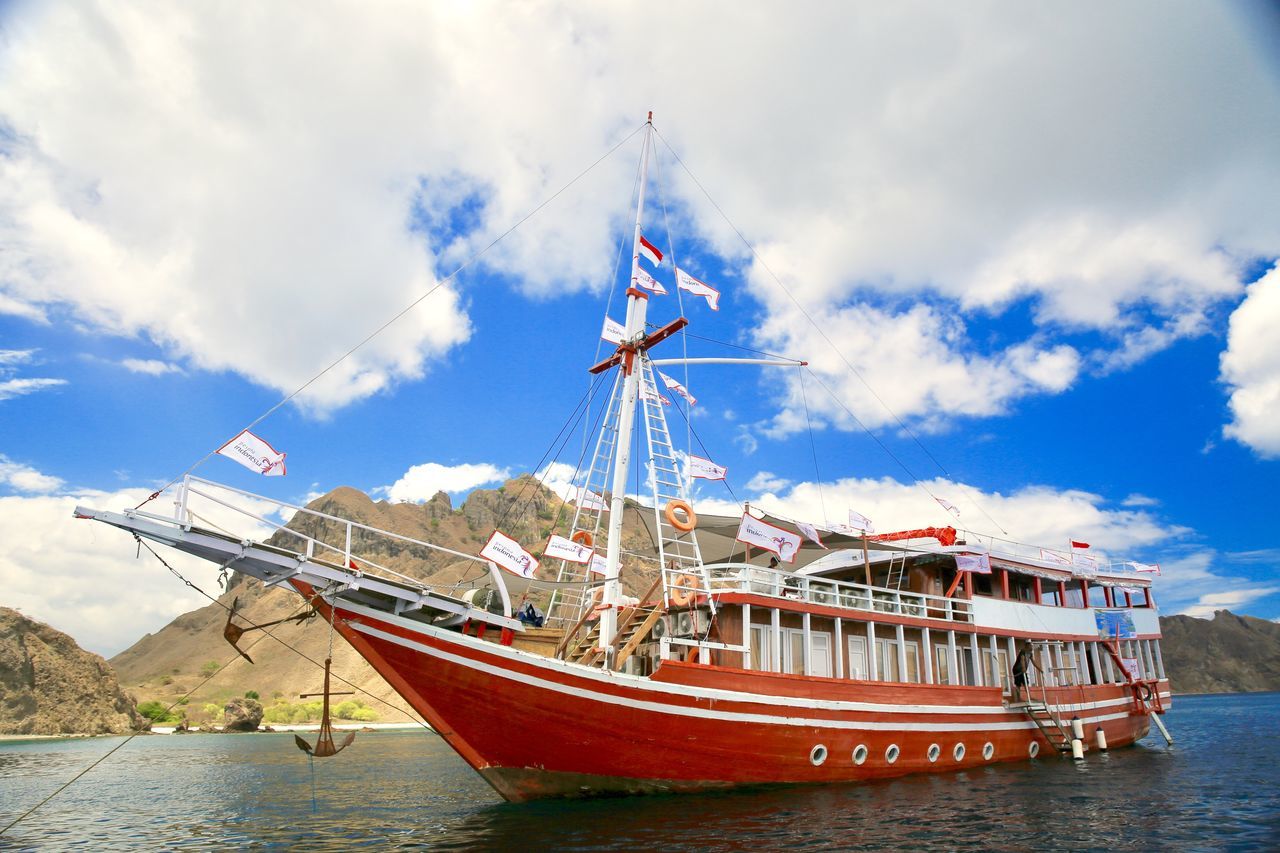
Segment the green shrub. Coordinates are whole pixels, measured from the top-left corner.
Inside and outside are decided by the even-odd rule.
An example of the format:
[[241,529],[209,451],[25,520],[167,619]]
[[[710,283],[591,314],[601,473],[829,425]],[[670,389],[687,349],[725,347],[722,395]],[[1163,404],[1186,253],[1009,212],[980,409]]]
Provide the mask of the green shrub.
[[179,723],[181,718],[170,713],[164,703],[155,700],[139,703],[136,709],[139,714],[151,720],[153,724],[166,725]]
[[178,699],[176,704],[180,706],[185,706],[189,704],[189,696],[184,696]]
[[249,690],[244,693],[245,698],[257,700],[260,698],[258,691],[253,690]]
[[217,661],[211,660],[201,665],[200,670],[200,674],[206,677],[211,676],[220,669],[220,665]]
[[159,679],[159,683],[163,686],[167,686],[173,683],[173,678],[169,675],[164,675]]

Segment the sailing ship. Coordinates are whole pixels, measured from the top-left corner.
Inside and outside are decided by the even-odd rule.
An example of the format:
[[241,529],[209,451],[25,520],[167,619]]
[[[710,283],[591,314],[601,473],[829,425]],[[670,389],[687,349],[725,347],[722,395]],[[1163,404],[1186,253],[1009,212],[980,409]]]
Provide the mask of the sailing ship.
[[[589,464],[580,467],[570,525],[543,548],[544,577],[537,578],[535,555],[497,529],[480,554],[470,554],[187,475],[172,489],[174,513],[77,507],[76,516],[100,521],[275,587],[294,589],[506,800],[708,790],[761,784],[846,782],[978,767],[1133,744],[1169,709],[1171,694],[1160,650],[1160,628],[1147,567],[1072,548],[1037,547],[948,527],[928,527],[875,536],[865,525],[812,525],[749,505],[739,517],[697,513],[687,456],[675,450],[658,382],[664,365],[731,360],[663,358],[653,350],[687,325],[683,317],[659,327],[648,323],[649,293],[640,259],[658,251],[641,233],[653,120],[649,118],[642,149],[626,317],[612,353],[589,370],[611,380]],[[466,591],[440,587],[380,565],[366,554],[379,539],[475,561],[485,580]],[[273,540],[242,538],[204,520],[200,502],[268,524],[263,505],[317,519],[340,533],[338,542],[277,525]],[[627,503],[628,473],[638,432],[647,474],[646,499]],[[621,582],[624,564],[649,567],[644,595],[627,595]],[[624,515],[652,547],[623,547]],[[770,369],[804,364],[784,359],[748,359]]]

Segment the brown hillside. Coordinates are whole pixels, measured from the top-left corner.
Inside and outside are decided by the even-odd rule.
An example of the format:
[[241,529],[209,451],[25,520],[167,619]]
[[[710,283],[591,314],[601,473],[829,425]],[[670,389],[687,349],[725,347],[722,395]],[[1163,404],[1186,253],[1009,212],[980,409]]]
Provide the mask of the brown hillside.
[[1161,617],[1162,640],[1161,645],[1166,670],[1175,692],[1194,693],[1280,691],[1280,624],[1249,616],[1240,616],[1221,610],[1210,620],[1181,616]]
[[[247,633],[239,644],[254,658],[254,665],[238,658],[222,637],[229,604],[237,597],[243,618],[238,624],[259,624],[299,613],[303,601],[289,589],[264,590],[258,582],[235,575],[218,603],[184,614],[157,633],[147,635],[111,660],[121,678],[143,699],[176,700],[202,681],[201,668],[213,660],[225,667],[194,693],[187,708],[192,722],[200,722],[200,708],[207,702],[221,703],[248,690],[258,691],[264,704],[270,704],[277,695],[295,703],[299,693],[319,690],[322,672],[316,666],[258,631]],[[556,519],[560,533],[566,529],[570,515],[558,497],[525,475],[495,490],[477,490],[456,510],[443,492],[423,504],[376,502],[355,488],[340,487],[307,505],[312,509],[467,553],[477,553],[499,521],[504,531],[532,547],[544,541]],[[428,549],[356,531],[352,552],[409,576],[448,586],[477,578],[476,564]],[[333,672],[390,705],[358,693],[378,714],[378,722],[409,721],[406,703],[339,637],[334,637]],[[330,641],[327,626],[316,618],[301,624],[289,623],[270,629],[273,635],[316,661],[323,661]],[[287,526],[339,547],[345,538],[341,525],[300,514]],[[279,532],[268,541],[279,546],[301,550],[301,539]],[[632,570],[632,588],[648,587],[653,570]],[[550,577],[553,571],[544,566],[543,574]],[[545,609],[545,600],[534,603]]]

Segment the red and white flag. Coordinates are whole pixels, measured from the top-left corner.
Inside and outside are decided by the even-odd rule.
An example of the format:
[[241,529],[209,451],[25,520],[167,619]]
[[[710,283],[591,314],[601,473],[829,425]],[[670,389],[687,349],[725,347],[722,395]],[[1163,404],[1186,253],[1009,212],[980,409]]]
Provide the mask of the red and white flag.
[[744,512],[736,538],[740,541],[776,553],[783,562],[793,563],[801,542],[800,536],[789,532],[756,518]]
[[661,379],[666,387],[685,399],[691,406],[696,404],[696,399],[688,392],[686,388],[673,378],[659,371],[658,375]]
[[676,282],[678,288],[705,298],[712,310],[718,310],[718,302],[720,295],[720,291],[693,277],[683,270],[676,267]]
[[641,234],[637,248],[638,256],[644,258],[649,261],[655,266],[660,266],[663,258],[663,253]]
[[955,559],[957,571],[974,573],[991,574],[991,567],[989,555],[985,554],[977,555],[956,555]]
[[481,551],[480,555],[506,570],[525,578],[534,578],[540,563],[516,541],[496,529]]
[[229,441],[215,452],[238,462],[244,466],[266,476],[282,476],[286,475],[285,453],[276,451],[269,443],[246,429]]
[[604,576],[606,573],[607,562],[606,558],[598,553],[594,553],[592,557],[589,566],[590,572]]
[[625,336],[625,327],[621,324],[613,320],[609,317],[605,315],[601,337],[604,341],[617,345],[621,344]]
[[593,554],[593,549],[570,539],[557,535],[551,534],[544,550],[544,557],[548,559],[560,559],[570,562],[581,564],[585,564],[589,562]]
[[811,541],[825,549],[828,549],[821,541],[818,531],[815,526],[804,522],[795,522],[796,526],[803,535]]
[[958,518],[960,515],[959,509],[953,504],[943,498],[935,497],[935,501],[937,501],[940,506]]
[[727,472],[727,467],[718,465],[709,460],[690,454],[688,458],[688,470],[690,479],[695,478],[701,478],[711,480],[724,480]]
[[1072,548],[1081,549],[1087,549],[1090,547],[1089,543],[1074,540],[1070,540],[1070,544]]
[[875,532],[874,525],[870,519],[851,509],[848,510],[849,526],[854,530],[870,534]]
[[579,507],[583,509],[599,511],[603,511],[607,508],[605,502],[601,496],[584,487],[580,491],[577,501]]
[[660,295],[666,295],[668,292],[665,287],[646,271],[637,263],[633,265],[633,283],[654,293]]

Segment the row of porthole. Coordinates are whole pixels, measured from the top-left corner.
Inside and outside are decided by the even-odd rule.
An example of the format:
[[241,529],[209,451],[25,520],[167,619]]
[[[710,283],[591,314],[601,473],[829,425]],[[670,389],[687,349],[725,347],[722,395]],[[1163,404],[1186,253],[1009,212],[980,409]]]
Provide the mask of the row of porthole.
[[[829,755],[826,745],[818,744],[813,747],[810,754],[810,761],[815,766],[823,765]],[[852,752],[853,763],[860,766],[868,759],[869,751],[865,744],[859,744]],[[886,749],[885,759],[888,764],[894,764],[900,756],[900,750],[897,744],[892,744]],[[936,762],[941,754],[941,746],[935,742],[928,748],[927,757],[931,764]],[[995,756],[995,748],[991,742],[985,742],[982,751],[983,760],[989,761]],[[956,743],[952,752],[955,761],[959,762],[963,760],[966,750],[964,743]],[[1033,741],[1029,747],[1029,756],[1034,759],[1039,753],[1039,743]]]

